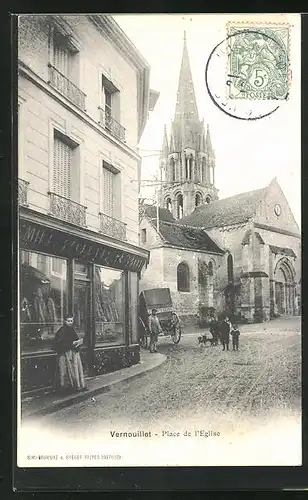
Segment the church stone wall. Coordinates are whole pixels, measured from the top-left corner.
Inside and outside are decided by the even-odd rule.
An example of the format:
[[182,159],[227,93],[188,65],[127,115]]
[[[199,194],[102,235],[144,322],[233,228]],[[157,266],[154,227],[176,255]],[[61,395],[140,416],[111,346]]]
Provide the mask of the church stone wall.
[[[164,247],[163,252],[163,280],[164,286],[168,286],[170,289],[174,306],[176,311],[181,318],[183,324],[198,325],[199,301],[200,301],[198,279],[198,263],[199,259],[207,265],[212,261],[214,274],[212,279],[213,285],[213,300],[209,299],[210,289],[206,293],[209,307],[212,304],[215,309],[221,308],[220,295],[217,291],[217,271],[220,269],[222,257],[206,253]],[[189,265],[190,279],[190,292],[180,292],[177,288],[177,267],[181,262],[185,262]]]
[[168,286],[163,284],[163,248],[161,247],[159,248],[155,248],[150,251],[150,261],[147,267],[143,269],[140,280],[139,285],[139,291],[146,289],[157,288],[161,287]]

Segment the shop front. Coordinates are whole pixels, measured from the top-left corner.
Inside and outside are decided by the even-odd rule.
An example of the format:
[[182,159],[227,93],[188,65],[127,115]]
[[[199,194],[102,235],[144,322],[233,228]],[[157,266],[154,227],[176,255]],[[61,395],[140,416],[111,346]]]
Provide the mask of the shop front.
[[19,227],[19,299],[20,307],[19,336],[21,387],[23,392],[50,387],[54,376],[56,355],[53,349],[53,342],[56,331],[61,327],[66,314],[73,314],[75,327],[78,334],[84,340],[81,354],[86,375],[91,376],[109,372],[135,364],[140,361],[140,352],[137,328],[137,309],[139,274],[143,266],[147,264],[149,253],[141,248],[103,236],[97,233],[23,209],[20,214]]

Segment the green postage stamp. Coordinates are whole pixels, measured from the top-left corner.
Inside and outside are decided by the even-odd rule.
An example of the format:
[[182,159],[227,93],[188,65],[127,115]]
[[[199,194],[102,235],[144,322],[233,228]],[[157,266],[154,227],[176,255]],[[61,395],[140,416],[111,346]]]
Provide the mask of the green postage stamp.
[[290,29],[289,25],[264,25],[240,23],[229,23],[227,28],[228,34],[228,64],[227,73],[228,99],[268,100],[279,100],[286,99],[288,95],[290,79],[289,48]]

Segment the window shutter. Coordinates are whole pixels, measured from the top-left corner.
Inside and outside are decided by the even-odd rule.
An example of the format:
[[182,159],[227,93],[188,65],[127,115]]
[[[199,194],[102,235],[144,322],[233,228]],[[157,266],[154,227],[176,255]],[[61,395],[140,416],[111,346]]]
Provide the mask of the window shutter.
[[53,174],[53,189],[55,193],[66,198],[71,199],[71,162],[72,150],[69,146],[59,139],[55,137],[54,142],[54,151]]
[[69,76],[69,53],[68,49],[54,42],[54,65],[56,69],[66,77],[68,78]]
[[107,168],[103,167],[103,177],[104,189],[103,206],[103,210],[105,214],[114,217],[115,194],[115,175],[117,175]]

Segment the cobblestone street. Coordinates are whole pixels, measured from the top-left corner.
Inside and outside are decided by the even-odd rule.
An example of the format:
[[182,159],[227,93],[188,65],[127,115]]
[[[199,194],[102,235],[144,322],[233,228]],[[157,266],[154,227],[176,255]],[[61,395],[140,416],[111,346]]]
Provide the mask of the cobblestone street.
[[[210,448],[207,440],[207,448],[201,448],[206,455],[201,458],[198,446],[193,452],[190,446],[187,451],[196,463],[211,464],[213,460],[220,464],[265,464],[293,464],[300,460],[301,378],[301,351],[300,318],[282,318],[269,323],[241,326],[240,351],[223,351],[221,346],[211,347],[198,344],[198,333],[184,334],[179,345],[174,345],[168,337],[160,339],[159,350],[167,355],[167,361],[157,368],[144,374],[137,379],[119,384],[106,393],[79,403],[50,415],[25,421],[23,425],[28,431],[23,435],[35,445],[33,431],[35,427],[35,440],[38,444],[48,438],[57,451],[57,443],[69,440],[71,448],[81,451],[88,446],[105,447],[119,445],[110,435],[112,430],[118,432],[134,430],[151,431],[153,436],[160,436],[171,454],[171,447],[176,444],[172,433],[183,432],[187,429],[197,437],[199,430],[219,432],[223,439],[219,438],[219,448]],[[142,463],[150,459],[146,453],[146,448],[137,448],[143,443],[121,440],[120,447],[132,446]],[[150,443],[160,451],[159,442]],[[231,451],[229,446],[236,445],[236,449]],[[127,451],[132,458],[130,447]],[[180,452],[184,453],[182,443]]]
[[246,414],[257,416],[269,411],[283,411],[298,412],[300,408],[301,383],[300,378],[301,345],[300,339],[300,318],[279,319],[269,323],[243,326],[240,341],[240,350],[236,352],[224,352],[220,345],[215,347],[198,345],[197,334],[184,334],[179,345],[174,345],[169,337],[160,338],[160,351],[169,357],[164,364],[154,371],[145,374],[135,381],[129,381],[92,400],[83,402],[45,418],[51,425],[61,426],[74,425],[83,430],[92,425],[94,420],[108,420],[111,415],[113,421],[125,419],[126,424],[163,421],[169,417],[181,420],[190,412],[196,415],[205,411],[215,413],[239,412],[242,417]]

